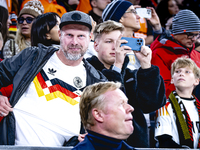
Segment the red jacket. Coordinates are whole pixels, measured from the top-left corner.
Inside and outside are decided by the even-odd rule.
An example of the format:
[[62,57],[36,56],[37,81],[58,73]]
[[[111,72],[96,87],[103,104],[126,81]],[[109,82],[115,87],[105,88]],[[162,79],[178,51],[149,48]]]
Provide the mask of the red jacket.
[[172,37],[173,36],[165,35],[161,35],[151,44],[152,54],[152,59],[151,63],[159,67],[161,76],[163,77],[165,83],[166,95],[167,99],[169,95],[175,88],[173,84],[171,84],[171,65],[174,61],[176,59],[179,57],[183,56],[187,56],[189,57],[196,62],[197,66],[200,67],[200,52],[194,50],[194,44],[192,50],[185,48],[176,42]]
[[[6,87],[2,87],[0,90],[0,92],[2,95],[7,97],[10,98],[13,88],[13,84],[10,85]],[[0,116],[0,121],[4,118]],[[2,61],[1,57],[0,60],[1,61]]]
[[[7,97],[10,98],[13,88],[13,84],[10,85],[6,87],[2,87],[0,90],[0,91],[2,94],[2,95]],[[0,121],[4,118],[0,116]]]

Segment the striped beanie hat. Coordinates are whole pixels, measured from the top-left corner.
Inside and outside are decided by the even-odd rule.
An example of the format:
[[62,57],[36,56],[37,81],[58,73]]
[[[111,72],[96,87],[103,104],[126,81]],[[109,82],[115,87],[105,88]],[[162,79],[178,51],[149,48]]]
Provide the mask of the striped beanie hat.
[[102,14],[102,17],[103,21],[112,20],[119,22],[119,21],[124,14],[131,5],[134,5],[131,2],[123,0],[113,0],[112,2],[107,5]]
[[200,31],[200,21],[198,17],[190,10],[186,9],[182,10],[180,10],[173,19],[172,24],[172,33],[175,34],[173,35],[182,33],[187,32],[191,32]]

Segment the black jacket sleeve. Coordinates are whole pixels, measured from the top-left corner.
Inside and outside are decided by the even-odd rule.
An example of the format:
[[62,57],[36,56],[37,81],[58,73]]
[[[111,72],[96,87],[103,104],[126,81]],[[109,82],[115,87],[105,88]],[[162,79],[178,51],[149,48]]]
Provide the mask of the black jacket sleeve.
[[5,59],[4,60],[0,62],[0,88],[3,87],[7,86],[11,84],[12,84],[13,80],[14,77],[20,68],[26,61],[32,53],[30,52],[32,52],[32,48],[28,48],[26,49],[25,49],[18,54],[13,56],[13,57]]
[[157,138],[159,142],[159,143],[158,147],[161,148],[182,148],[182,146],[178,144],[174,141],[173,141],[171,136],[169,135],[163,134],[165,135],[158,136]]
[[145,113],[149,113],[156,110],[165,105],[166,101],[165,92],[165,88],[163,79],[160,75],[158,67],[152,65],[151,68],[147,69],[140,69],[136,71],[134,70],[127,70],[126,75],[124,79],[124,83],[126,91],[127,97],[131,100],[130,105],[135,106],[140,107],[144,114]]

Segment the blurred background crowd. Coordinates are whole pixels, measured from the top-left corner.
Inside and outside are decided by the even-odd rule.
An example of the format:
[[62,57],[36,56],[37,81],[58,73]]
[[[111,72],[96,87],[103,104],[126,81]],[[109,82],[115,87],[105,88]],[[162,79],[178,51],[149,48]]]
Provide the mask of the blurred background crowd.
[[[102,22],[101,15],[107,4],[108,4],[113,0],[40,0],[43,7],[43,13],[52,12],[56,13],[60,18],[65,13],[70,11],[77,10],[87,13],[92,17],[94,21],[98,24]],[[155,8],[156,12],[159,17],[162,26],[167,29],[170,29],[173,17],[173,16],[179,12],[179,10],[186,9],[192,10],[200,18],[200,10],[199,12],[200,5],[200,1],[196,0],[128,0],[134,5],[139,5],[142,7],[151,7]],[[20,12],[23,8],[26,3],[31,0],[0,0],[0,30],[2,35],[0,37],[2,37],[3,41],[1,45],[1,49],[2,50],[7,41],[11,39],[16,39],[16,36],[21,32],[20,23],[16,21],[20,16]],[[141,37],[142,35],[145,39],[146,45],[150,45],[153,41],[152,29],[148,22],[144,18],[140,18],[140,23],[141,29],[134,33],[136,37]],[[25,40],[25,44],[23,40],[20,43],[24,43],[22,47],[16,40],[14,40],[16,45],[15,55],[21,50],[28,46],[31,46],[30,40],[31,34],[31,29],[26,35],[22,33],[22,39],[26,39]],[[3,57],[3,53],[1,50],[1,55],[1,59],[6,58],[10,56],[6,51]],[[32,24],[30,22],[30,30]],[[198,48],[198,41],[196,44]],[[38,9],[42,9],[39,6]],[[17,31],[19,32],[17,35]],[[35,17],[38,15],[34,16]]]

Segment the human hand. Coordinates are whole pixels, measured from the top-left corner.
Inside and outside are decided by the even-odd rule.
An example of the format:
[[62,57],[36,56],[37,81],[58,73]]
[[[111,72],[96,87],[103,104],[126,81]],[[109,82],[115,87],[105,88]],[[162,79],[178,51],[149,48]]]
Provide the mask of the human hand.
[[[146,69],[151,67],[152,50],[147,46],[145,46],[145,41],[144,43],[143,41],[143,46],[141,47],[141,51],[134,51],[134,52],[136,56],[140,62],[141,67],[142,69]],[[144,41],[144,39],[142,40]]]
[[123,39],[122,41],[121,39],[122,35],[121,35],[116,43],[115,59],[114,66],[115,66],[121,69],[123,65],[126,54],[132,52],[131,48],[128,46],[121,46],[120,48],[121,43],[125,43],[129,42]]
[[154,8],[152,7],[147,7],[147,9],[151,9],[152,15],[152,17],[146,20],[149,20],[149,22],[151,25],[154,31],[157,31],[161,29],[161,25],[160,20]]
[[134,9],[138,8],[142,8],[141,7],[140,5],[134,5]]
[[11,110],[12,112],[13,110],[13,109],[9,102],[7,97],[0,95],[0,116],[3,117],[7,116]]
[[71,5],[78,5],[79,4],[79,0],[68,0],[68,4]]
[[78,138],[79,142],[82,142],[87,134],[87,133],[83,134],[79,134]]

